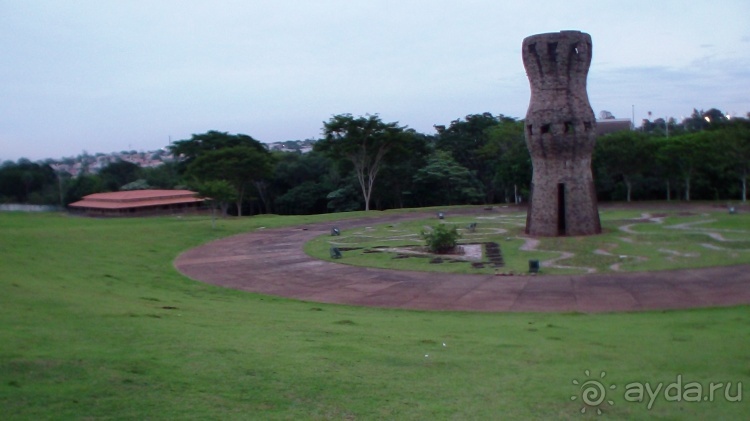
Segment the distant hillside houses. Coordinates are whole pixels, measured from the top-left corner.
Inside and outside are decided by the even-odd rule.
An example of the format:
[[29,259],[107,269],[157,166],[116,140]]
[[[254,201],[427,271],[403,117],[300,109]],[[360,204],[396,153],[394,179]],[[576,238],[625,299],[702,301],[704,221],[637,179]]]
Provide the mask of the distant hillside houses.
[[103,168],[115,162],[124,161],[133,163],[142,167],[155,167],[169,161],[174,160],[172,154],[165,149],[161,149],[156,151],[143,152],[131,151],[124,151],[117,153],[112,153],[108,154],[100,153],[93,155],[86,153],[73,157],[69,157],[56,160],[52,159],[46,161],[56,172],[66,172],[75,177],[82,174],[94,174],[99,172]]
[[[124,161],[138,165],[144,168],[156,167],[166,162],[171,162],[175,158],[166,147],[155,151],[140,152],[136,151],[123,151],[106,154],[102,153],[93,154],[84,153],[75,157],[68,157],[60,159],[49,159],[45,161],[57,172],[66,172],[75,177],[82,174],[96,174],[102,169],[115,162]],[[312,150],[315,140],[309,139],[307,140],[293,140],[266,144],[267,148],[272,151],[300,153],[306,153]]]
[[267,143],[269,150],[273,151],[306,153],[312,151],[315,140],[311,139],[306,140],[299,140],[280,142],[276,142],[268,144]]

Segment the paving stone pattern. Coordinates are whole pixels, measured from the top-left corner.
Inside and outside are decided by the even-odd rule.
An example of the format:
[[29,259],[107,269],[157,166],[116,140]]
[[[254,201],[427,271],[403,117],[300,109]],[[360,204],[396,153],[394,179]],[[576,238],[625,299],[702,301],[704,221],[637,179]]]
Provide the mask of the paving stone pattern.
[[[230,288],[314,302],[407,309],[511,312],[614,312],[738,305],[750,303],[750,265],[655,272],[553,276],[549,275],[521,276],[469,275],[388,270],[352,266],[318,260],[306,255],[303,250],[304,243],[319,235],[329,235],[332,223],[255,231],[215,241],[187,251],[179,256],[174,263],[179,271],[193,279]],[[338,221],[335,225],[342,229],[421,218],[435,217],[431,214],[412,213],[363,219]]]

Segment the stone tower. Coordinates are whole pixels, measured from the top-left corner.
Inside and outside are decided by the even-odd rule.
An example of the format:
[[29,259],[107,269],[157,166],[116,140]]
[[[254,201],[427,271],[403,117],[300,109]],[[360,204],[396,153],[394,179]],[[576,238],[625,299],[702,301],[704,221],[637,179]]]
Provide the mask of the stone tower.
[[522,57],[531,87],[530,104],[525,118],[526,132],[525,138],[532,159],[533,169],[532,188],[526,223],[526,233],[535,236],[591,235],[601,233],[601,228],[591,168],[591,158],[596,139],[595,118],[588,99],[586,86],[588,70],[591,62],[592,41],[588,34],[577,31],[564,31],[557,33],[538,34],[525,38],[522,45]]

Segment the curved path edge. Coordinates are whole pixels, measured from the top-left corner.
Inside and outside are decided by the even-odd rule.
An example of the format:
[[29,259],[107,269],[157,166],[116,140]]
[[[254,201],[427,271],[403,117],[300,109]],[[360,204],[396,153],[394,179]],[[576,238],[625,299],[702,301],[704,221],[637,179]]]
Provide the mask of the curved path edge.
[[[315,259],[303,253],[304,243],[317,236],[327,234],[334,225],[343,229],[434,216],[426,213],[409,213],[254,231],[214,241],[187,251],[178,256],[174,263],[177,270],[192,279],[220,286],[264,294],[315,302],[403,309],[503,312],[618,312],[727,306],[750,304],[750,265],[650,272],[573,275],[505,276],[402,271],[352,266]],[[461,214],[479,211],[465,210]]]

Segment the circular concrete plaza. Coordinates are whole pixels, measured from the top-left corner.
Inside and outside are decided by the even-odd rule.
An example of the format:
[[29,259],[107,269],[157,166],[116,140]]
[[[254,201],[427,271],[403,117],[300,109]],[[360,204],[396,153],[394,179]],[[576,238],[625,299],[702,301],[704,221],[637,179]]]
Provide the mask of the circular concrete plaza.
[[[309,256],[303,250],[304,244],[317,236],[328,234],[334,223],[328,222],[301,226],[258,230],[214,241],[185,252],[176,259],[175,266],[181,273],[195,280],[230,288],[314,302],[405,309],[504,312],[621,312],[666,309],[679,309],[750,304],[750,265],[667,271],[573,275],[505,276],[403,271],[359,267],[319,260]],[[407,213],[360,219],[339,220],[334,224],[341,229],[395,222],[411,219],[435,217],[432,213]],[[463,214],[483,211],[467,209],[459,212]],[[456,215],[459,211],[452,210],[450,215]]]

